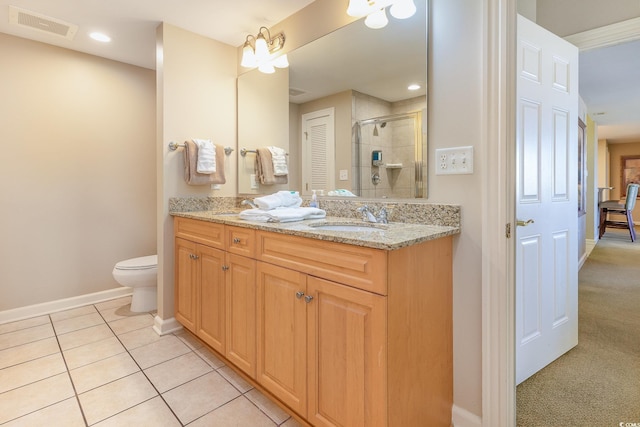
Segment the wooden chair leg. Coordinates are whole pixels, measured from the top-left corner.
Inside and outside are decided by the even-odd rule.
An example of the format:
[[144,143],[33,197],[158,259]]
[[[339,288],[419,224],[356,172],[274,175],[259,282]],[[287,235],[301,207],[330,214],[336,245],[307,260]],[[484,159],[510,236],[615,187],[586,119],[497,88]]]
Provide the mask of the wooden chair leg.
[[605,208],[601,208],[600,211],[599,232],[599,239],[602,238],[603,234],[605,233],[606,227],[607,209]]

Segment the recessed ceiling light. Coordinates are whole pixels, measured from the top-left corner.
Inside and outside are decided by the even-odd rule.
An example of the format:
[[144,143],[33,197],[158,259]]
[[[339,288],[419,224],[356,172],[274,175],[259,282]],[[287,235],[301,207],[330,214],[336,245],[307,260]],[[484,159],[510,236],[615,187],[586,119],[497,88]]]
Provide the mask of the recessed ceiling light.
[[108,36],[102,33],[96,32],[94,32],[90,34],[90,36],[91,38],[97,41],[106,43],[111,41],[111,38]]
[[408,86],[408,90],[414,91],[419,89],[422,87],[418,84],[411,84]]

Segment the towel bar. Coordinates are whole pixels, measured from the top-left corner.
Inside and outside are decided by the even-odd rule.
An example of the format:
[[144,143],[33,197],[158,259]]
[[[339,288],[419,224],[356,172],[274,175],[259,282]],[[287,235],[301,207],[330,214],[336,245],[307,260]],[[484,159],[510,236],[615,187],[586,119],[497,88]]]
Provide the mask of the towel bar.
[[[244,157],[245,157],[247,153],[256,153],[256,150],[250,150],[245,148],[241,148],[240,151],[240,155]],[[285,155],[289,156],[289,153],[285,153]]]
[[[171,151],[175,151],[179,148],[183,148],[185,147],[185,143],[179,143],[171,142],[167,145]],[[224,147],[224,151],[226,155],[230,155],[234,150],[233,148],[229,147]]]

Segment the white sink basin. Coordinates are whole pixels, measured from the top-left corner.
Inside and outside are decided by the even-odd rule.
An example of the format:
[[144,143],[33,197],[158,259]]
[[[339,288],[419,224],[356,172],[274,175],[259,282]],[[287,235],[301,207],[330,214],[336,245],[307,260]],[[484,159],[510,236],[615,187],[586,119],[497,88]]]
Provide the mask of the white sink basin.
[[376,226],[358,225],[336,224],[314,224],[309,227],[320,230],[336,231],[351,232],[380,232],[384,231],[384,228],[377,228]]

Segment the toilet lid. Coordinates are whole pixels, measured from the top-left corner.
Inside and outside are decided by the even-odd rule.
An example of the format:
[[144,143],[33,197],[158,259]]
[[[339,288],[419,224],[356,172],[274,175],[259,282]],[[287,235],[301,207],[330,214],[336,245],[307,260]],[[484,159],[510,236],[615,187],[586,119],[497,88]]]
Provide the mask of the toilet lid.
[[147,256],[130,259],[119,262],[116,264],[115,268],[119,270],[139,270],[155,268],[157,267],[157,255],[150,255],[152,256]]

